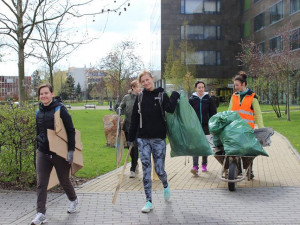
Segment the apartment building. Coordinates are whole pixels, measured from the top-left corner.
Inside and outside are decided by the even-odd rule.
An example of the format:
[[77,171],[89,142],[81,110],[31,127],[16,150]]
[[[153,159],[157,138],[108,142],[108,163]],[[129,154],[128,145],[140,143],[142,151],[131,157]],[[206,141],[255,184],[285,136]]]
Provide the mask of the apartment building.
[[187,57],[186,64],[192,64],[196,66],[197,73],[194,76],[204,78],[228,78],[233,76],[238,70],[238,64],[235,57],[240,50],[239,41],[240,43],[241,2],[237,0],[161,0],[161,63],[162,75],[164,71],[164,64],[166,60],[166,55],[172,38],[177,45],[182,41],[186,40],[195,47],[195,52],[190,53],[186,51]]
[[[19,96],[18,97],[19,84],[19,80],[18,76],[0,76],[0,101],[5,101],[9,99],[18,100]],[[25,89],[26,97],[30,96],[31,94],[31,77],[27,77],[27,75],[24,79],[25,85]]]

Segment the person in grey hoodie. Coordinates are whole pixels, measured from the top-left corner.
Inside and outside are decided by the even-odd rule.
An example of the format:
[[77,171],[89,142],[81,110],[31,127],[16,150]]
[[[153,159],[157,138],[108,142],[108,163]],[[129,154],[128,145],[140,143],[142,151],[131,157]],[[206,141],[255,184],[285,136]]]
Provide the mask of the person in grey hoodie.
[[[123,129],[125,133],[126,139],[127,140],[128,140],[128,136],[131,119],[132,112],[134,103],[135,103],[136,97],[141,90],[142,90],[139,84],[138,80],[133,80],[131,83],[131,88],[129,92],[129,94],[125,95],[122,100],[119,107],[120,107],[122,114],[126,115],[125,116],[125,119],[123,125]],[[132,160],[131,163],[130,174],[130,178],[134,178],[136,177],[138,160],[138,149],[136,141],[135,141],[130,154]]]
[[[195,91],[192,95],[189,100],[190,105],[193,107],[199,119],[201,125],[205,134],[205,135],[209,135],[208,122],[211,117],[217,113],[217,110],[215,104],[213,100],[208,94],[208,92],[205,92],[206,84],[202,81],[196,81],[194,87],[195,87]],[[198,162],[198,156],[194,157],[193,158],[193,167],[190,172],[194,174],[194,175],[198,175],[198,171],[199,167]],[[202,172],[206,172],[207,170],[207,156],[202,156]]]

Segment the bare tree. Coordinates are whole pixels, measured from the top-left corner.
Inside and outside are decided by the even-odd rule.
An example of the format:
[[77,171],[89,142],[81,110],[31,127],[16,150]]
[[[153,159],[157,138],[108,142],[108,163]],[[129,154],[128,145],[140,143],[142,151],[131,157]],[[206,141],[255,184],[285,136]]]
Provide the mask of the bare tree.
[[291,42],[293,33],[291,23],[286,27],[284,27],[276,33],[280,40],[278,48],[274,49],[269,49],[264,55],[253,42],[242,43],[242,47],[243,51],[238,55],[238,59],[251,77],[254,78],[254,84],[266,93],[264,94],[269,97],[273,108],[278,118],[282,116],[281,115],[279,104],[279,96],[282,91],[284,93],[286,102],[286,112],[287,120],[290,121],[290,111],[289,106],[292,81],[292,76],[295,81],[299,75],[296,71],[298,58],[295,56],[295,52],[291,51]]
[[0,15],[0,35],[6,36],[5,37],[6,46],[10,47],[16,51],[18,55],[19,97],[21,102],[25,102],[25,82],[24,84],[25,68],[25,48],[30,40],[36,26],[43,23],[57,20],[66,15],[71,15],[75,17],[81,17],[89,15],[95,15],[107,12],[119,10],[121,6],[125,4],[126,1],[112,9],[104,9],[94,12],[87,12],[89,13],[80,12],[80,9],[96,1],[92,0],[30,0],[17,0],[13,1],[5,0],[0,0],[0,6],[1,10]]
[[[137,76],[137,73],[140,72],[143,67],[143,63],[141,59],[135,52],[137,45],[135,42],[129,41],[122,41],[119,45],[104,58],[100,60],[99,66],[101,70],[105,70],[107,74],[107,79],[105,79],[110,81],[108,85],[113,91],[113,92],[118,93],[117,97],[117,101],[119,101],[121,97],[122,88],[122,84],[123,84],[125,80],[129,80],[132,77]],[[126,87],[128,89],[127,85]]]

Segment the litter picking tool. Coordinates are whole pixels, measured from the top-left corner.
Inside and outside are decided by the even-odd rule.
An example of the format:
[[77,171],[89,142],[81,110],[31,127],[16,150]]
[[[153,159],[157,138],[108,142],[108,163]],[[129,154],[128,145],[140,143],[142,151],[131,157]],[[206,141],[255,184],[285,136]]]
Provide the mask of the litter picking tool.
[[132,149],[132,146],[130,146],[125,160],[122,171],[120,175],[118,185],[117,184],[116,188],[113,198],[112,203],[115,204],[117,197],[117,196],[119,192],[120,186],[122,182],[124,174],[127,164],[130,153]]
[[117,127],[116,140],[115,144],[116,150],[116,159],[117,169],[120,165],[121,161],[123,157],[124,147],[124,141],[122,136],[121,125],[121,109],[119,106],[117,110],[118,112],[118,118]]

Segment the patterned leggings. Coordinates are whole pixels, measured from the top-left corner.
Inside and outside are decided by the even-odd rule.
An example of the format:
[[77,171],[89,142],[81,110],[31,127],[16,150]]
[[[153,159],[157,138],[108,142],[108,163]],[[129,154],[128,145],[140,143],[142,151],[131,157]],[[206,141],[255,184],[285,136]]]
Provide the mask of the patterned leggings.
[[166,145],[166,144],[165,140],[157,138],[151,139],[138,138],[137,140],[138,144],[138,147],[142,164],[143,172],[143,181],[146,198],[146,201],[152,201],[152,194],[151,187],[152,189],[151,171],[152,167],[151,162],[151,152],[154,160],[155,170],[159,178],[162,182],[164,187],[167,187],[168,183],[167,182],[167,174],[164,169],[165,165]]

